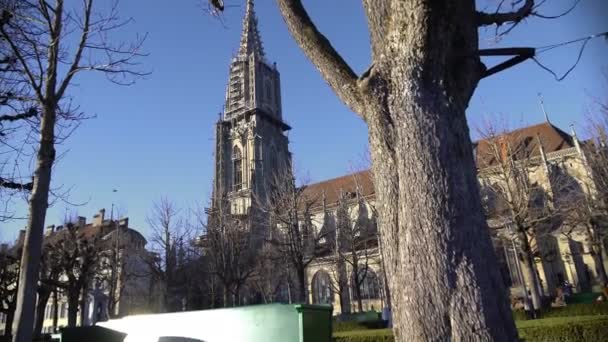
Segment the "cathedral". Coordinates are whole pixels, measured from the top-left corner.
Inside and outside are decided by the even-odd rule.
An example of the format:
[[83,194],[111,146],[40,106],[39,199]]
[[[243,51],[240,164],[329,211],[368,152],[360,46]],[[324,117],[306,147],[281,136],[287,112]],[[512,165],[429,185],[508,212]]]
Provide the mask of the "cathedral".
[[213,193],[214,202],[220,198],[226,198],[232,214],[246,216],[252,209],[256,198],[265,198],[270,179],[276,172],[291,172],[291,159],[286,132],[292,128],[284,122],[281,105],[280,74],[275,63],[270,64],[265,56],[252,0],[248,0],[238,54],[231,60],[224,110],[216,124],[215,175]]
[[[248,0],[238,52],[231,60],[224,109],[216,124],[215,170],[211,211],[225,204],[231,215],[249,222],[249,231],[263,237],[270,228],[259,224],[253,224],[251,219],[260,209],[256,203],[268,199],[274,174],[291,174],[292,158],[286,133],[292,128],[282,118],[280,75],[276,63],[270,63],[265,55],[252,0]],[[378,310],[387,306],[391,296],[385,284],[374,206],[375,202],[373,179],[369,170],[308,185],[303,191],[318,200],[307,218],[318,234],[324,237],[319,239],[320,253],[306,268],[306,297],[311,303],[332,304],[335,313],[357,311]],[[549,297],[564,280],[572,283],[577,291],[589,291],[595,284],[596,272],[599,266],[591,256],[584,231],[575,228],[569,236],[557,233],[538,239],[535,255],[552,255],[552,258],[537,257],[535,266],[542,293]],[[546,180],[546,171],[558,167],[582,185],[593,181],[575,132],[569,134],[548,122],[526,127],[508,134],[526,142],[525,147],[534,149],[530,155],[537,163],[528,172],[544,186],[552,187]],[[530,286],[530,279],[522,274],[515,243],[506,231],[508,224],[488,220],[506,283],[515,299]],[[348,214],[357,227],[355,241],[366,241],[365,248],[357,251],[340,266],[339,233],[340,200],[349,196],[353,207]],[[483,149],[485,141],[474,142],[480,186],[493,182],[492,165],[483,165]],[[352,258],[364,258],[365,277],[360,282],[356,264]]]

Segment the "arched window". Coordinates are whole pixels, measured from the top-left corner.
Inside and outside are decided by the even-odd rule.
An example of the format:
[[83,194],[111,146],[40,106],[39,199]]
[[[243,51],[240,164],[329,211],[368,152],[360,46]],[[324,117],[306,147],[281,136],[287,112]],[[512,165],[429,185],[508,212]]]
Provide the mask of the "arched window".
[[242,171],[242,157],[240,149],[236,146],[234,146],[232,159],[233,161],[233,187],[235,191],[241,190],[243,185],[242,182],[243,178]]
[[[363,278],[363,282],[360,282],[361,290],[361,299],[365,300],[376,299],[380,299],[381,286],[380,281],[375,272],[371,268],[367,268],[367,270],[363,269],[359,270],[359,279]],[[356,284],[353,280],[353,293],[356,293],[355,288]]]
[[312,280],[312,284],[313,304],[331,304],[333,301],[333,296],[332,285],[330,277],[328,273],[322,270],[318,270],[314,275]]

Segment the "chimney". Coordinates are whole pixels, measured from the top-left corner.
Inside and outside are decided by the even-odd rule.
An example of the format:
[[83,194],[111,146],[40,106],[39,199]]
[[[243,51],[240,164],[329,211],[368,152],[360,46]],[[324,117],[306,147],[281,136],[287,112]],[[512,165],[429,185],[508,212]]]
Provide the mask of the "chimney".
[[93,224],[96,226],[100,226],[103,224],[105,213],[105,209],[100,209],[98,214],[94,215],[93,218]]
[[83,227],[86,225],[86,217],[80,216],[78,216],[78,220],[77,223],[78,227],[82,228]]
[[20,242],[24,241],[25,237],[26,230],[24,229],[20,230],[19,233],[18,240],[16,241]]
[[45,236],[49,236],[50,235],[54,232],[55,228],[55,226],[53,225],[49,225],[48,227],[47,225],[45,232]]
[[119,226],[121,227],[128,228],[129,218],[127,217],[128,218],[123,218],[119,220]]

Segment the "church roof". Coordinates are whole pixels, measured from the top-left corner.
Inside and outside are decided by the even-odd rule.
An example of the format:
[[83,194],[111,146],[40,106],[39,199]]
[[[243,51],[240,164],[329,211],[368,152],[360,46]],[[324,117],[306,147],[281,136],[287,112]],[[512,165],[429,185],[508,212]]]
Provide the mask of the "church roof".
[[[545,153],[550,153],[565,149],[574,147],[574,142],[572,136],[555,126],[548,121],[538,124],[521,128],[498,136],[494,139],[501,139],[508,142],[512,149],[517,149],[512,154],[517,158],[518,154],[525,157],[535,157],[540,155],[540,150],[538,145],[539,137]],[[481,169],[497,164],[495,153],[492,150],[496,143],[493,139],[482,139],[474,143],[477,167]]]
[[[331,206],[338,202],[340,191],[355,193],[358,185],[360,194],[365,197],[374,195],[374,191],[373,180],[371,170],[365,170],[354,173],[308,185],[303,192],[308,198],[317,200],[318,206],[321,206],[323,194],[325,195],[327,205]],[[545,153],[553,152],[574,147],[574,142],[572,137],[562,130],[548,122],[543,123],[521,128],[510,132],[506,134],[508,138],[518,142],[527,142],[526,147],[530,152],[528,155],[532,157],[539,155],[537,136],[540,136]],[[485,138],[474,143],[478,169],[491,166],[497,161],[487,157],[489,154],[490,142]]]
[[253,54],[260,58],[264,58],[264,51],[258,27],[258,23],[254,8],[253,0],[247,0],[246,13],[243,21],[243,25],[238,56],[240,58],[246,58]]
[[374,194],[372,175],[370,170],[365,170],[332,179],[308,185],[304,190],[304,196],[310,199],[314,199],[319,207],[322,205],[322,199],[324,195],[328,206],[331,206],[336,203],[340,197],[340,191],[345,192],[356,193],[358,187],[360,195],[366,197]]

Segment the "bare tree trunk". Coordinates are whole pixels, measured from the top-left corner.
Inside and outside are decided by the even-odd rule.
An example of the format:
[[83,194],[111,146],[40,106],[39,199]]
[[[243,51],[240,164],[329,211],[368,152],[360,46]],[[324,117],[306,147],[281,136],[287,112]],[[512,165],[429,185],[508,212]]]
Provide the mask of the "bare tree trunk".
[[296,272],[298,283],[298,295],[297,299],[299,303],[303,303],[307,304],[308,302],[308,297],[306,294],[306,281],[305,268],[303,267],[298,266]]
[[[48,206],[48,196],[50,187],[52,166],[55,158],[54,138],[55,132],[56,108],[54,103],[53,107],[45,106],[43,110],[41,122],[40,144],[37,155],[37,163],[34,175],[34,183],[32,193],[29,200],[29,216],[21,261],[21,267],[14,326],[15,333],[13,337],[13,342],[31,342],[34,324],[34,313],[36,301],[37,284],[39,274],[43,235],[46,213]],[[47,83],[54,83],[50,79]]]
[[602,247],[601,244],[593,243],[592,248],[592,256],[595,264],[598,280],[601,285],[605,287],[608,282],[608,276],[607,276],[603,261],[604,260]]
[[596,224],[592,221],[593,228],[591,229],[587,225],[587,232],[589,236],[589,240],[591,241],[591,253],[595,264],[597,276],[600,285],[605,286],[608,282],[608,277],[604,266],[604,262],[601,238],[597,232],[602,228],[596,226]]
[[224,283],[223,290],[223,307],[225,308],[229,306],[229,290],[227,285],[225,284]]
[[380,230],[388,280],[392,295],[395,341],[515,341],[517,334],[506,291],[490,238],[481,203],[465,111],[484,67],[477,56],[478,42],[474,1],[364,1],[372,41],[373,66],[359,78],[312,24],[300,1],[277,0],[291,33],[342,100],[363,118],[368,126]]
[[[78,291],[76,294],[69,292],[68,293],[68,327],[75,327],[77,323],[78,307]],[[73,291],[71,292],[75,292],[77,291]]]
[[[415,89],[427,87],[421,80],[406,80],[398,83],[410,84],[414,89],[397,91],[392,101],[397,105],[379,126],[370,125],[370,143],[374,160],[374,175],[378,190],[381,234],[390,290],[399,297],[393,297],[393,319],[397,334],[396,341],[439,341],[452,339],[456,341],[477,340],[510,341],[517,337],[505,290],[488,233],[480,202],[470,140],[463,110],[441,108],[441,93],[432,89]],[[388,122],[399,127],[392,144],[387,144],[380,131]],[[414,94],[414,98],[399,100],[398,93],[405,94],[404,99]],[[408,181],[415,174],[417,182]]]
[[6,313],[6,318],[5,327],[4,336],[10,336],[12,335],[12,331],[14,316],[14,311],[9,311],[11,312]]
[[[530,291],[534,311],[541,309],[541,298],[539,290],[538,278],[536,272],[536,268],[532,251],[530,246],[528,240],[526,233],[520,231],[518,237],[522,245],[521,248],[521,258],[523,262],[523,271],[526,277],[530,282],[531,286],[527,287],[527,290]],[[523,280],[525,284],[525,279],[523,279]]]
[[355,293],[357,300],[358,310],[359,312],[363,312],[362,298],[361,294],[361,290],[360,285],[357,284],[357,282],[355,282]]
[[80,318],[81,318],[80,322],[80,326],[86,326],[87,324],[87,314],[86,310],[87,298],[87,289],[84,285],[81,291],[81,297],[79,303]]
[[45,319],[45,313],[48,302],[51,292],[47,290],[43,289],[38,292],[38,297],[37,301],[35,321],[34,332],[34,338],[40,338],[42,333],[43,324]]
[[56,287],[53,292],[53,330],[54,332],[57,331],[58,321],[58,313],[59,315],[58,309],[59,311],[58,302],[58,293]]

